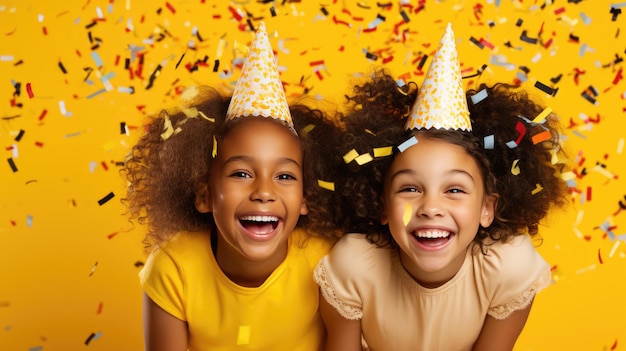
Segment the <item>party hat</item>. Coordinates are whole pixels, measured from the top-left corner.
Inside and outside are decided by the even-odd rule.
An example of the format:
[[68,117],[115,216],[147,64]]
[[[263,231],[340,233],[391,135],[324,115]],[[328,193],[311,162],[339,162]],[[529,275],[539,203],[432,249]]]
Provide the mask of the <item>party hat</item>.
[[261,22],[256,33],[255,39],[251,45],[249,53],[242,67],[241,75],[236,84],[227,113],[227,119],[233,119],[238,117],[257,116],[270,117],[284,121],[287,125],[293,128],[293,124],[283,87],[280,79],[275,57],[263,22]]
[[405,130],[420,129],[450,129],[471,131],[471,126],[465,93],[463,87],[459,61],[455,43],[454,34],[450,23],[448,23],[421,87],[416,101],[412,108],[411,113],[405,125]]

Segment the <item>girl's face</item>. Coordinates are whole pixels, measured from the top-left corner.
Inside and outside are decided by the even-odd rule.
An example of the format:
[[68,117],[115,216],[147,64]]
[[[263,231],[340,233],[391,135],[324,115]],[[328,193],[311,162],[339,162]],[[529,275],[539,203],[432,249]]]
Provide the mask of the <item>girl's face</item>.
[[410,147],[396,157],[386,175],[383,198],[385,209],[382,223],[388,223],[391,234],[399,246],[401,260],[406,270],[421,284],[427,287],[439,286],[452,278],[462,266],[468,247],[473,240],[480,225],[488,227],[493,219],[495,198],[485,196],[482,176],[474,159],[460,146],[441,140],[420,136],[416,145]]
[[302,154],[299,139],[286,128],[270,120],[251,119],[241,122],[219,143],[217,155],[213,167],[208,199],[209,210],[213,215],[218,232],[218,250],[225,250],[232,259],[242,261],[280,264],[287,255],[287,241],[300,216],[308,212],[303,196]]

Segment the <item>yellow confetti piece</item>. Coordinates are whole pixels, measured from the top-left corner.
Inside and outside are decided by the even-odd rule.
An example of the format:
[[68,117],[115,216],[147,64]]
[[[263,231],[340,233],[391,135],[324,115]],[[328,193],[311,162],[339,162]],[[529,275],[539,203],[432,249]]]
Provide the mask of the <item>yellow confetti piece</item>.
[[355,159],[359,156],[358,152],[354,149],[351,150],[343,156],[344,162],[347,164],[351,162],[351,161]]
[[411,204],[406,203],[404,207],[403,220],[404,225],[406,226],[410,222],[412,215],[412,208]]
[[376,136],[376,134],[371,131],[372,130],[366,129],[365,128],[365,132],[374,136]]
[[358,165],[363,165],[372,161],[373,159],[373,158],[368,152],[357,157],[355,160],[356,161]]
[[250,326],[240,326],[239,329],[237,339],[237,345],[248,345],[250,340]]
[[597,172],[603,175],[608,178],[612,179],[615,177],[613,173],[610,172],[601,166],[599,164],[592,169],[592,171]]
[[610,258],[612,258],[614,255],[621,242],[621,240],[616,240],[610,252],[609,257]]
[[315,126],[314,124],[310,124],[301,129],[301,133],[302,135],[306,135],[307,134],[315,128]]
[[550,107],[546,107],[533,121],[535,123],[539,123],[543,122],[548,115],[552,112],[552,109]]
[[577,238],[582,239],[583,239],[583,235],[581,231],[576,227],[574,227],[572,228]]
[[116,140],[112,140],[110,141],[109,141],[103,145],[103,149],[108,152],[113,150],[118,143],[120,141]]
[[205,115],[202,111],[198,111],[198,114],[203,118],[209,121],[210,122],[214,123],[215,121],[215,119],[213,118],[211,118]]
[[214,135],[213,137],[213,143],[212,158],[215,158],[217,154],[217,141]]
[[576,178],[576,175],[571,171],[567,171],[569,172],[561,173],[561,178],[565,181],[567,181],[572,180]]
[[624,143],[624,138],[620,138],[618,142],[617,153],[621,155],[623,153]]
[[543,190],[543,187],[538,183],[537,182],[536,187],[531,193],[533,195],[537,194],[538,193]]
[[581,224],[584,216],[584,210],[579,210],[577,214],[577,216],[575,221],[575,225],[577,225]]
[[331,182],[320,180],[318,178],[318,186],[324,189],[326,189],[331,191],[335,191],[335,186],[333,182]]
[[518,163],[519,163],[519,159],[515,159],[513,163],[511,169],[511,173],[514,175],[519,175],[521,171],[520,170]]
[[374,157],[381,157],[390,156],[392,153],[392,146],[387,146],[389,147],[385,147],[375,148],[373,149]]

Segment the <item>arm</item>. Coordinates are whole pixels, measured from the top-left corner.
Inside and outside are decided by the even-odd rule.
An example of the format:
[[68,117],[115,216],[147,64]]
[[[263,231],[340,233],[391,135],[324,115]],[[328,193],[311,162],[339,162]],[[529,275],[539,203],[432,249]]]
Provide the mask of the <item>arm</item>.
[[514,312],[504,319],[500,320],[488,315],[486,319],[480,334],[473,348],[473,351],[495,351],[512,350],[518,337],[522,331],[527,320],[532,306],[532,300],[529,305],[523,309]]
[[144,335],[144,351],[187,351],[187,340],[188,332],[187,323],[171,315],[160,307],[144,293],[143,296],[143,313]]
[[326,351],[362,351],[361,340],[361,320],[348,320],[339,314],[334,307],[329,304],[320,291],[320,313],[325,325],[327,333]]

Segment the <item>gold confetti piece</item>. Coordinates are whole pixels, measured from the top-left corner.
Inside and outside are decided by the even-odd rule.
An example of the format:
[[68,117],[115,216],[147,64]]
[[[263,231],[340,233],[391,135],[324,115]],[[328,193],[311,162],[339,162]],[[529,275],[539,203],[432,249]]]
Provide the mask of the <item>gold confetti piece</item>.
[[363,165],[372,161],[373,159],[373,158],[368,152],[357,157],[355,160],[356,161],[358,165]]
[[113,150],[118,143],[120,141],[116,140],[112,140],[110,141],[109,141],[103,145],[103,149],[108,152]]
[[214,123],[215,121],[215,119],[213,118],[211,118],[207,116],[201,111],[199,111],[198,114],[203,118],[209,121],[210,122]]
[[98,265],[98,261],[96,261],[94,265],[93,265],[90,273],[89,276],[90,278],[93,275]]
[[583,239],[583,235],[581,231],[576,227],[574,227],[572,228],[577,238],[582,239]]
[[369,129],[365,129],[364,131],[369,134],[374,135],[372,136],[376,136],[375,133],[374,133],[370,130]]
[[215,158],[217,154],[217,141],[215,137],[215,134],[213,137],[213,143],[212,158]]
[[545,119],[552,111],[553,110],[549,107],[547,107],[532,121],[535,123],[542,123]]
[[575,225],[577,225],[581,224],[584,216],[584,210],[579,210],[575,221]]
[[514,175],[519,175],[521,171],[520,170],[518,163],[519,163],[519,159],[515,159],[513,163],[511,169],[511,173]]
[[374,157],[383,157],[388,156],[392,154],[392,147],[390,146],[386,147],[375,148],[373,149]]
[[335,191],[335,186],[333,182],[331,182],[320,180],[318,178],[318,186],[325,189],[332,191]]
[[239,329],[237,339],[237,345],[247,345],[249,344],[250,334],[250,326],[240,326]]
[[567,171],[569,172],[561,173],[561,178],[565,181],[567,181],[572,180],[576,178],[576,175],[571,171]]
[[412,215],[412,208],[411,204],[406,203],[404,207],[403,220],[404,225],[406,226],[410,222]]
[[351,150],[343,156],[344,162],[347,164],[359,156],[358,152],[354,149]]
[[315,128],[315,126],[314,124],[310,124],[301,129],[301,133],[302,135],[306,135],[307,134]]
[[618,142],[617,153],[621,155],[623,151],[624,145],[624,138],[620,138]]
[[614,174],[610,172],[601,166],[600,165],[596,165],[592,170],[601,174],[608,178],[612,179],[615,178]]
[[543,190],[542,186],[538,183],[537,182],[536,187],[531,193],[533,195],[534,195],[538,193]]
[[587,272],[596,269],[596,264],[592,264],[592,265],[578,269],[576,272],[578,274],[586,273]]

